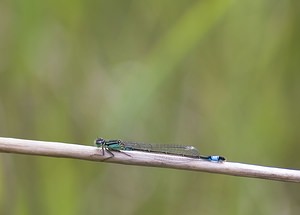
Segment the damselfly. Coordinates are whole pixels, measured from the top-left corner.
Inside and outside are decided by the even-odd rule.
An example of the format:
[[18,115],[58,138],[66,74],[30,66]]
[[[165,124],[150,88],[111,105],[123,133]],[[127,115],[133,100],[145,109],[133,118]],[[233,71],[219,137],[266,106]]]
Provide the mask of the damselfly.
[[114,151],[139,151],[153,153],[160,153],[172,155],[181,156],[198,159],[202,159],[214,162],[222,162],[226,161],[225,157],[216,155],[208,156],[200,155],[198,150],[193,146],[178,145],[170,144],[152,144],[132,142],[128,142],[120,140],[106,140],[102,138],[97,138],[95,141],[95,145],[102,148],[104,155],[104,150],[105,150],[113,156],[115,155],[111,152]]

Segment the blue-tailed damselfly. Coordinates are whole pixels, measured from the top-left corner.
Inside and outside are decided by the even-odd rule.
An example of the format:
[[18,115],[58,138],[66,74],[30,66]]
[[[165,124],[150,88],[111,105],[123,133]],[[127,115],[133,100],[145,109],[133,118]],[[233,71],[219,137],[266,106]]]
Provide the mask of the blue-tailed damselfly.
[[120,140],[106,140],[102,138],[97,138],[95,141],[95,145],[102,148],[104,154],[104,150],[106,150],[113,156],[115,155],[110,151],[122,151],[120,150],[129,151],[140,151],[154,153],[161,153],[165,154],[181,156],[198,159],[202,159],[215,162],[222,162],[226,161],[225,157],[216,155],[210,156],[206,156],[200,155],[198,150],[193,146],[178,145],[170,144],[151,144],[131,142],[128,142]]

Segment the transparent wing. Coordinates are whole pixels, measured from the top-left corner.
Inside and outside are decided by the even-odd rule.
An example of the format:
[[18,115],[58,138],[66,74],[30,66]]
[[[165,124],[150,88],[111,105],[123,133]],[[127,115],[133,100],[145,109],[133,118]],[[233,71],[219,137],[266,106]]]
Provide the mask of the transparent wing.
[[158,153],[170,154],[190,157],[199,158],[200,155],[198,150],[195,147],[191,146],[180,145],[172,144],[151,144],[132,142],[122,142],[124,145],[125,150],[132,150],[149,152]]

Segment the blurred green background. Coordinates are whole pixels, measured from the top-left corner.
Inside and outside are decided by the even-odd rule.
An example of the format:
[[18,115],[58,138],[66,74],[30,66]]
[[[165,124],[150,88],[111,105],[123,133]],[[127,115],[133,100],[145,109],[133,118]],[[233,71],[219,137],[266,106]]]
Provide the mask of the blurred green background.
[[[300,81],[300,1],[253,0],[237,1],[230,0],[146,1],[81,1],[43,1],[33,0],[15,1],[1,0],[0,8],[0,136],[75,143],[91,145],[96,137],[115,138],[152,143],[168,143],[194,145],[204,154],[221,154],[231,161],[299,169]],[[299,213],[300,189],[296,184],[176,170],[130,166],[74,160],[9,154],[0,154],[0,214],[34,215],[39,214],[62,214],[66,215],[87,214],[288,214]]]

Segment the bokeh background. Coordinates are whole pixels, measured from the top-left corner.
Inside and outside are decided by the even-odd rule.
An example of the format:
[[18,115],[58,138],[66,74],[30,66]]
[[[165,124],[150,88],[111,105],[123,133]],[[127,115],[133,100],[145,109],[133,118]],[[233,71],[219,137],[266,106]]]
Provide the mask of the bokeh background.
[[[232,0],[144,1],[131,0],[101,1],[76,1],[1,0],[0,8],[0,136],[92,145],[96,136],[153,143],[166,143],[194,145],[204,154],[222,154],[230,161],[299,169],[300,85],[300,5],[298,0],[254,0],[236,1]],[[130,166],[74,160],[9,154],[0,154],[0,214],[34,215],[39,214],[62,214],[66,215],[87,214],[228,214],[299,214],[300,190],[297,184],[176,170]]]

